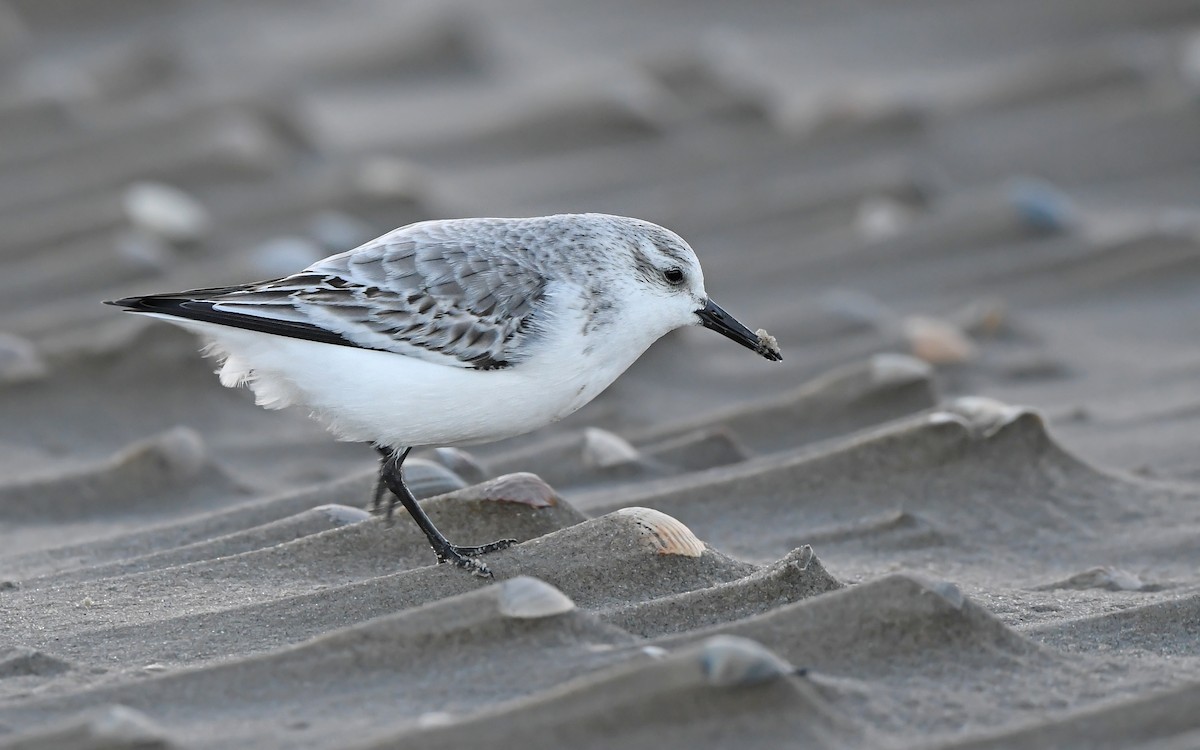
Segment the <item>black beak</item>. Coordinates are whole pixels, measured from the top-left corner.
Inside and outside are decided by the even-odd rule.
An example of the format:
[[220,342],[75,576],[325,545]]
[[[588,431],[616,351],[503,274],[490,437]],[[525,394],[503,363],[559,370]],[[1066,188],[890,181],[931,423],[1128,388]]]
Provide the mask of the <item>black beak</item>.
[[774,361],[780,361],[782,357],[778,347],[774,345],[773,340],[769,341],[752,332],[717,305],[710,298],[703,307],[695,312],[704,327],[713,330],[742,345],[753,350],[769,360]]

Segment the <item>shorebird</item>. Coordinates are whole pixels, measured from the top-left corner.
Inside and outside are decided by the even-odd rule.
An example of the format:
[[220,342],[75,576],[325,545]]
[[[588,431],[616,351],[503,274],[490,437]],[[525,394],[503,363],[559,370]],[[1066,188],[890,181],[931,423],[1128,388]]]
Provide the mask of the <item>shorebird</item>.
[[370,442],[383,454],[375,506],[385,486],[391,493],[387,515],[399,501],[426,535],[438,559],[490,578],[490,570],[477,556],[515,544],[506,539],[475,547],[454,546],[436,529],[405,484],[401,467],[413,448],[485,443],[525,433],[566,417],[596,397],[661,336],[683,326],[701,324],[776,362],[782,358],[775,340],[763,331],[752,332],[707,297],[701,266],[689,245],[674,232],[644,220],[600,214],[570,214],[528,218],[477,218],[420,222],[397,229],[357,248],[325,258],[290,276],[258,283],[125,298],[110,302],[138,314],[163,319],[199,334],[207,343],[206,352],[220,360],[220,382],[227,387],[249,385],[259,405],[273,410],[295,405],[306,408],[340,439]]

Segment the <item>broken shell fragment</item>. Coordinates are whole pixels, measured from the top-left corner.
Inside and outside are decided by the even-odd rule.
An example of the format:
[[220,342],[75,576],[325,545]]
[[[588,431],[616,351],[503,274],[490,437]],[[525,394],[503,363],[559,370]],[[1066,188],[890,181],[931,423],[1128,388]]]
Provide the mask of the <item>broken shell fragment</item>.
[[780,359],[782,358],[782,353],[776,338],[765,330],[760,328],[755,331],[758,338],[760,348],[764,351],[771,354]]

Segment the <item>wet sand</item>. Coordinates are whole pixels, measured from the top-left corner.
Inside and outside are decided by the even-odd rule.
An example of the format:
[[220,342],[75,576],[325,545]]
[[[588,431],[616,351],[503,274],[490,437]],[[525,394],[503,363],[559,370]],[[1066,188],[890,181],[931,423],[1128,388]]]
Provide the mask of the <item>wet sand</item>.
[[[603,747],[1186,748],[1200,744],[1200,348],[1200,13],[1192,2],[913,2],[705,4],[448,4],[0,0],[0,241],[0,748],[221,747]],[[376,458],[366,446],[337,443],[302,413],[258,410],[248,392],[223,389],[188,334],[100,306],[101,299],[278,276],[410,221],[451,216],[541,214],[594,210],[639,216],[676,229],[702,257],[709,291],[735,316],[778,337],[786,359],[774,366],[699,328],[668,335],[595,402],[552,428],[464,453],[424,451],[409,473],[435,524],[459,544],[512,536],[523,543],[489,556],[494,584],[437,565],[416,526],[368,516]]]

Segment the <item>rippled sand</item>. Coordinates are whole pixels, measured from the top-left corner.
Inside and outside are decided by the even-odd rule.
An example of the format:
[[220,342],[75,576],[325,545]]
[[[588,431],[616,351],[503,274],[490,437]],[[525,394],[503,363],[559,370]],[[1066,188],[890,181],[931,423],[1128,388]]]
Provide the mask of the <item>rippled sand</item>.
[[[1200,400],[1200,212],[1200,9],[1183,0],[1069,2],[665,3],[337,3],[0,0],[0,430],[0,748],[203,747],[607,747],[1186,748],[1200,743]],[[488,557],[495,585],[440,566],[407,516],[391,527],[367,515],[376,459],[367,446],[338,444],[301,413],[257,410],[247,392],[222,389],[188,335],[101,307],[103,298],[277,276],[412,220],[461,215],[533,215],[578,209],[636,215],[677,229],[704,260],[708,287],[734,315],[777,336],[786,360],[774,367],[707,331],[683,330],[660,342],[609,391],[559,426],[465,454],[426,452],[409,472],[434,522],[459,544],[513,536],[524,543]]]

